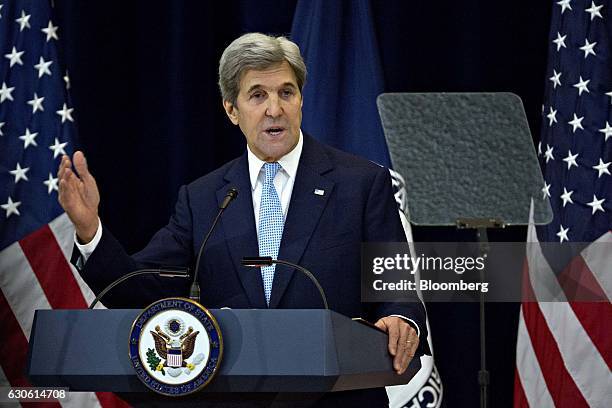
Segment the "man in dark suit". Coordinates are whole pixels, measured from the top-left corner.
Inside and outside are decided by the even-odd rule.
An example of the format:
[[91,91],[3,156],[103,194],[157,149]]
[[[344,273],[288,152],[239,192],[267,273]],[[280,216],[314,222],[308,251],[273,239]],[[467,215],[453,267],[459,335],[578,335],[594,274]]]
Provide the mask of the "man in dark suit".
[[[131,270],[158,265],[192,265],[215,215],[229,188],[236,188],[240,194],[225,212],[206,247],[197,277],[202,288],[201,303],[209,308],[322,308],[321,298],[312,283],[300,274],[281,266],[262,268],[262,272],[239,265],[242,257],[259,254],[298,263],[313,271],[327,294],[331,309],[351,317],[360,316],[373,321],[389,334],[389,351],[394,357],[394,369],[402,374],[419,347],[419,337],[426,337],[424,309],[420,302],[398,304],[392,303],[362,304],[360,300],[360,243],[405,241],[387,170],[368,161],[323,145],[301,132],[302,89],[306,78],[306,69],[297,45],[282,37],[276,38],[258,34],[246,34],[229,45],[220,60],[219,74],[223,105],[230,120],[242,130],[247,140],[247,153],[180,189],[175,211],[168,224],[157,233],[145,249],[130,258],[98,218],[99,194],[82,152],[63,158],[59,171],[59,201],[76,227],[75,259],[85,280],[96,293],[115,279]],[[169,282],[148,277],[134,285],[118,287],[104,300],[111,307],[141,307],[161,297],[187,294],[188,284],[169,286]],[[365,399],[383,401],[380,392]]]

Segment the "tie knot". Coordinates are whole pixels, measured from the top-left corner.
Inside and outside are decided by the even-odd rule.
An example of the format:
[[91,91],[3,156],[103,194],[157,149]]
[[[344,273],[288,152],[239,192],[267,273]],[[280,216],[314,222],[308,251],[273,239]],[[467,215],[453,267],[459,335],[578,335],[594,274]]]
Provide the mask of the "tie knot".
[[266,163],[264,164],[265,174],[265,183],[272,183],[276,175],[277,174],[281,167],[279,163],[278,162],[274,162],[272,163]]

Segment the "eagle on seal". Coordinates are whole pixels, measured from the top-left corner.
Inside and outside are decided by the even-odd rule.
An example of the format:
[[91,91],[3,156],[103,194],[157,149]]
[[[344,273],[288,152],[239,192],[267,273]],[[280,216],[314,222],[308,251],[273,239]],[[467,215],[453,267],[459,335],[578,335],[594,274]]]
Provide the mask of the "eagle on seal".
[[168,364],[168,361],[164,362],[164,366],[180,366],[184,367],[188,364],[184,361],[193,355],[196,338],[200,331],[194,331],[192,327],[189,327],[187,332],[182,335],[178,339],[173,339],[161,330],[159,325],[155,327],[155,331],[150,331],[155,343],[155,347],[158,354],[162,359],[167,360],[169,359],[168,355],[170,352],[171,358],[173,355],[177,355],[179,364]]

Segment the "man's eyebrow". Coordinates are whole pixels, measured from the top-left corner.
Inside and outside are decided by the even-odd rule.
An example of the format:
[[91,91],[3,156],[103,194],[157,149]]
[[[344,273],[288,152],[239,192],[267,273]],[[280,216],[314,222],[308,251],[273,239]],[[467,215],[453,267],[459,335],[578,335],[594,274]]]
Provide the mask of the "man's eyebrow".
[[[254,91],[262,88],[262,85],[260,84],[255,84],[248,88],[247,92],[246,93],[248,94]],[[292,88],[297,89],[297,85],[292,82],[286,82],[281,85],[281,88],[285,88],[288,87]]]
[[252,86],[247,90],[247,93],[251,93],[251,92],[260,88],[261,88],[261,85],[260,84],[256,84]]

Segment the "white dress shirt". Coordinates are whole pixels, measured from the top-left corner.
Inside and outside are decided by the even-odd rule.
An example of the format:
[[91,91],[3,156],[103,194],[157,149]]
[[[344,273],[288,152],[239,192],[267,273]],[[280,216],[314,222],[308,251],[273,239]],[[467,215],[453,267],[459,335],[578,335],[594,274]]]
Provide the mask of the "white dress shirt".
[[[284,220],[286,219],[293,188],[298,166],[303,146],[303,137],[300,131],[299,139],[294,149],[278,160],[281,168],[276,175],[273,182],[281,203]],[[247,153],[252,193],[253,206],[257,232],[259,233],[259,214],[263,185],[265,181],[265,171],[264,167],[265,162],[258,158],[247,145]]]

